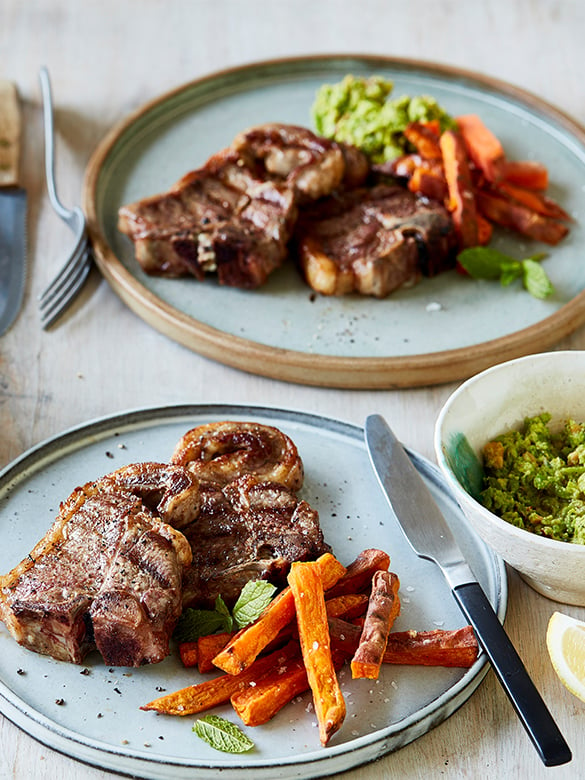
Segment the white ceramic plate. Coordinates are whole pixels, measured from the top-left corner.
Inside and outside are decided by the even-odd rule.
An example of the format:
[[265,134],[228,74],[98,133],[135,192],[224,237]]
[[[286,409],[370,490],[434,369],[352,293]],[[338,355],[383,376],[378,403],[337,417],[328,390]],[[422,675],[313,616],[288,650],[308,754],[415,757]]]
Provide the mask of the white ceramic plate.
[[[195,351],[241,369],[290,381],[338,387],[384,387],[432,384],[467,377],[496,362],[550,346],[585,321],[585,264],[579,261],[585,237],[585,133],[575,122],[534,96],[488,77],[429,63],[370,56],[329,56],[275,60],[227,70],[182,86],[147,103],[110,132],[92,155],[85,178],[84,204],[100,269],[118,295],[148,323]],[[381,301],[361,296],[324,297],[312,295],[291,263],[273,273],[267,284],[255,292],[219,287],[211,277],[202,284],[192,279],[171,280],[147,276],[135,262],[132,242],[116,230],[119,206],[167,189],[187,171],[202,165],[212,153],[230,144],[236,134],[247,127],[271,121],[311,125],[310,108],[319,85],[338,81],[347,73],[363,75],[379,74],[394,81],[394,95],[432,94],[451,114],[478,113],[501,139],[510,159],[539,159],[550,168],[551,194],[576,218],[569,234],[544,263],[557,292],[547,301],[535,300],[517,284],[503,290],[498,283],[473,281],[452,271],[395,293]],[[518,257],[549,248],[501,233],[493,245]]]
[[[161,687],[169,692],[199,680],[196,671],[183,669],[176,653],[157,665],[137,669],[107,668],[95,652],[80,667],[40,656],[21,648],[0,624],[0,710],[31,736],[70,756],[106,769],[144,778],[282,778],[314,777],[334,774],[375,759],[412,741],[447,718],[473,693],[488,669],[483,654],[470,670],[385,666],[379,682],[353,681],[345,670],[340,679],[347,703],[347,719],[327,749],[321,747],[308,693],[289,705],[265,726],[247,730],[257,746],[251,753],[234,756],[215,751],[191,733],[194,717],[178,718],[141,711],[139,706],[159,696]],[[400,576],[402,609],[395,630],[461,627],[465,622],[436,566],[415,556],[390,512],[371,471],[360,428],[326,418],[273,409],[224,406],[175,406],[132,411],[89,423],[39,445],[6,468],[0,476],[0,571],[8,571],[21,560],[49,527],[61,501],[77,486],[130,462],[168,459],[179,437],[194,425],[221,419],[257,420],[279,427],[296,441],[307,472],[302,494],[319,511],[324,535],[341,561],[348,564],[363,548],[380,546],[391,555],[391,568]],[[507,590],[504,564],[475,535],[447,490],[438,469],[420,456],[410,455],[445,513],[483,587],[502,621],[505,615]],[[216,713],[239,721],[229,706],[218,708]]]

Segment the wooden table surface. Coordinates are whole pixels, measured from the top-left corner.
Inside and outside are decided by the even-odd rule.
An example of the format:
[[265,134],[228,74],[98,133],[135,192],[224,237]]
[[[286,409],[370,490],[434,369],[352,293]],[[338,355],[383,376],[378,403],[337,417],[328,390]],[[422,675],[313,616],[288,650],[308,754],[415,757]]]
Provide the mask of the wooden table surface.
[[[40,441],[74,425],[121,410],[161,404],[218,402],[276,406],[323,414],[359,424],[373,411],[385,414],[405,444],[432,459],[433,424],[441,406],[456,385],[385,391],[338,390],[289,384],[244,373],[196,355],[152,329],[126,307],[95,270],[69,315],[47,333],[40,329],[36,300],[70,245],[71,233],[50,210],[43,173],[42,119],[38,73],[41,64],[50,69],[56,106],[58,191],[65,204],[79,203],[85,167],[96,145],[113,125],[146,101],[175,86],[221,68],[275,57],[315,53],[356,52],[415,58],[459,66],[511,82],[538,95],[585,124],[582,41],[585,30],[585,6],[575,0],[493,0],[487,4],[457,0],[319,0],[174,0],[88,0],[76,3],[58,0],[2,0],[0,15],[0,77],[16,81],[24,102],[23,183],[28,192],[30,269],[22,311],[13,327],[0,340],[0,468]],[[384,778],[585,777],[585,705],[560,686],[544,649],[547,622],[558,605],[532,592],[513,572],[509,572],[508,631],[572,748],[574,757],[570,765],[545,771],[491,671],[469,701],[440,726],[394,754],[343,775],[349,779],[380,780]],[[32,739],[7,720],[0,717],[0,777],[105,780],[111,773],[81,764]],[[584,327],[557,346],[572,349],[585,349]],[[583,619],[585,610],[566,606],[565,611]]]

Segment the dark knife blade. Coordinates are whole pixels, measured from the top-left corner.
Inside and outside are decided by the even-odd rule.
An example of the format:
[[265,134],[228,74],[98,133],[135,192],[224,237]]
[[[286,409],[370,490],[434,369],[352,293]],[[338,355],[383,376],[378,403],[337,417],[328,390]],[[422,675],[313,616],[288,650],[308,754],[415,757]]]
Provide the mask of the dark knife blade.
[[0,336],[8,329],[15,319],[22,305],[26,275],[26,216],[27,200],[25,191],[18,187],[18,175],[20,152],[21,120],[20,104],[15,86],[10,82],[0,80]]
[[445,519],[426,485],[405,451],[381,415],[372,415],[367,418],[365,426],[365,440],[375,474],[408,541],[418,556],[432,561],[440,567],[460,608],[474,629],[480,645],[486,654],[499,681],[505,690],[544,764],[550,766],[564,764],[572,759],[571,751],[532,681],[485,594],[467,563]]

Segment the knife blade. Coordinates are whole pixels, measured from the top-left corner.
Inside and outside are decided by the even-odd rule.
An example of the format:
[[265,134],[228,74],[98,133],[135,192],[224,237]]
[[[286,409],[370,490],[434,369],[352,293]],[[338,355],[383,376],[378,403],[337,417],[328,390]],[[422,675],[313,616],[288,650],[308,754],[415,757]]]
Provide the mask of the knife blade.
[[21,307],[24,294],[26,271],[26,217],[27,201],[26,192],[19,186],[19,172],[21,129],[22,124],[19,97],[15,86],[12,82],[0,80],[0,335],[4,334],[16,318]]
[[370,415],[365,422],[365,440],[370,459],[379,483],[409,543],[418,556],[434,562],[442,571],[460,608],[474,629],[479,643],[486,654],[499,681],[502,685],[545,766],[554,766],[569,762],[572,757],[571,751],[527,672],[525,667],[467,562],[446,520],[425,483],[404,449],[382,416]]

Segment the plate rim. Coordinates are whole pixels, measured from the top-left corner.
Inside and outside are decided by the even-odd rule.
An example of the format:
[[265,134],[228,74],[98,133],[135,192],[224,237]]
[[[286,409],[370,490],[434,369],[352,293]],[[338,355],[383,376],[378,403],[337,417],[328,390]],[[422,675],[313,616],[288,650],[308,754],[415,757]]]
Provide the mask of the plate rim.
[[386,389],[440,384],[466,378],[496,363],[550,347],[585,322],[585,289],[554,312],[533,324],[503,336],[470,346],[406,356],[350,357],[312,353],[265,345],[221,330],[201,322],[163,300],[147,288],[119,261],[100,228],[97,204],[97,189],[102,166],[122,135],[136,122],[161,104],[195,88],[229,77],[235,80],[256,70],[343,61],[421,71],[451,79],[459,79],[501,94],[554,122],[585,146],[585,128],[567,113],[529,91],[500,79],[471,70],[426,60],[372,54],[330,53],[275,58],[242,64],[218,70],[177,86],[145,102],[112,127],[95,149],[87,165],[83,181],[82,202],[98,268],[114,291],[131,310],[164,335],[203,356],[248,373],[312,386],[352,389]]
[[[300,764],[295,757],[273,760],[259,759],[237,765],[228,759],[209,762],[200,760],[195,764],[171,756],[163,760],[140,753],[135,756],[118,752],[113,747],[63,728],[32,708],[20,708],[17,702],[24,701],[11,692],[6,683],[0,679],[0,712],[31,737],[69,757],[100,768],[146,778],[168,778],[168,770],[173,769],[176,778],[209,777],[198,772],[212,773],[239,780],[242,770],[253,770],[262,778],[269,778],[276,767],[289,767],[294,774],[286,774],[282,777],[315,777],[328,775],[360,766],[408,744],[426,733],[449,717],[471,697],[490,669],[483,651],[472,667],[466,670],[460,678],[436,699],[401,720],[375,732],[329,748],[325,751],[313,750],[304,755]],[[319,432],[325,423],[328,430],[361,444],[365,448],[362,426],[333,417],[316,413],[265,405],[213,403],[194,404],[182,403],[132,408],[97,417],[67,428],[35,444],[0,470],[0,494],[6,494],[19,478],[26,481],[28,468],[38,468],[44,457],[55,460],[55,452],[67,452],[87,439],[110,435],[118,428],[136,426],[142,430],[153,424],[176,421],[183,417],[208,417],[214,419],[245,419],[244,415],[269,419],[296,422]],[[503,559],[495,553],[474,533],[478,544],[489,556],[496,585],[498,617],[503,624],[507,610],[508,594],[507,572]],[[442,490],[450,501],[463,513],[439,467],[427,458],[406,448],[415,465]],[[390,749],[383,744],[392,738],[395,731],[406,734],[406,738]],[[345,764],[349,752],[358,758],[357,763]]]

